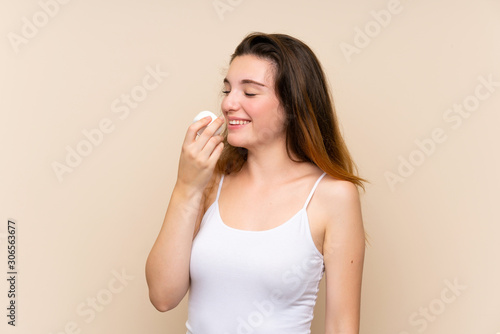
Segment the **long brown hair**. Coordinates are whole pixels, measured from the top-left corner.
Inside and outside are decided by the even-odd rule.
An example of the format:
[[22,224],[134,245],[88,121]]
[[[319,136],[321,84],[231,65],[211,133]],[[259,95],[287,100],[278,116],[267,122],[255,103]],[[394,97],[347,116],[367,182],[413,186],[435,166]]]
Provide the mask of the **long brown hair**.
[[[357,175],[357,167],[352,159],[340,132],[335,111],[330,92],[321,64],[311,49],[300,40],[284,34],[268,34],[256,32],[247,35],[235,50],[230,59],[230,64],[237,56],[250,55],[271,61],[274,66],[275,91],[285,114],[286,147],[287,153],[291,160],[298,162],[312,162],[322,170],[333,177],[351,182],[364,189],[363,182],[368,182]],[[215,170],[218,173],[228,174],[239,171],[245,163],[248,153],[247,149],[230,145],[227,140],[227,128],[224,132],[224,148]],[[292,154],[299,160],[294,160]]]

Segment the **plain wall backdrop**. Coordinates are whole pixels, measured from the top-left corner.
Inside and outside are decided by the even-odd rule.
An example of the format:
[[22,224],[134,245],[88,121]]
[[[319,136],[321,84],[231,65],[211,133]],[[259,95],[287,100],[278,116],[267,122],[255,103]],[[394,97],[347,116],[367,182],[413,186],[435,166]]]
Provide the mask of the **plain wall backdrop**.
[[[7,219],[17,221],[16,327],[7,325],[8,281],[0,280],[1,333],[151,333],[185,333],[187,296],[176,309],[162,314],[150,305],[144,271],[145,261],[162,224],[176,176],[181,144],[192,118],[203,109],[220,113],[220,92],[230,56],[237,44],[250,32],[285,33],[301,39],[313,49],[327,73],[342,130],[362,177],[371,181],[362,197],[364,222],[371,241],[366,251],[362,295],[361,334],[493,334],[500,333],[500,293],[498,188],[500,184],[499,130],[500,88],[500,1],[488,0],[265,1],[261,0],[135,1],[27,0],[2,2],[0,13],[1,40],[0,121],[0,250],[1,268],[7,268]],[[324,285],[322,281],[311,333],[324,334]]]

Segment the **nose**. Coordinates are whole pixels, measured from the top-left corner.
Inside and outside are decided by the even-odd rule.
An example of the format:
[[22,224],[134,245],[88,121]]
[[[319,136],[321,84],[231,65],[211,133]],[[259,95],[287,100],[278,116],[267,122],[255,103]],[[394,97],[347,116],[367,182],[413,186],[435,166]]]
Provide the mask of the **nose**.
[[221,106],[222,111],[226,113],[238,110],[240,106],[236,94],[232,92],[228,92],[224,97],[222,101]]

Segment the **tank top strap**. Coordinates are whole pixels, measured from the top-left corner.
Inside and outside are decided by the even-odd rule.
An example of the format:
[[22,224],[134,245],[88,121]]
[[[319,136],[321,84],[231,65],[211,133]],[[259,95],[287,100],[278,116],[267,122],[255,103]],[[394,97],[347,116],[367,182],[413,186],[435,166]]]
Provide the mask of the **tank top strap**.
[[326,174],[326,172],[324,172],[317,180],[314,185],[305,203],[303,208],[305,209],[310,201],[314,193],[316,188],[320,181]]
[[224,177],[224,175],[223,173],[219,182],[218,189],[216,197],[216,200],[214,201],[218,201],[222,185]]

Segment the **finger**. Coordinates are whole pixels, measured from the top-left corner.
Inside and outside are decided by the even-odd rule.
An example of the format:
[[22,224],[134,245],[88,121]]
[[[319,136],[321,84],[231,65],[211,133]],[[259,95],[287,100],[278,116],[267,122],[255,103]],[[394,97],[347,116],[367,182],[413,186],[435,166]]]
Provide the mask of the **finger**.
[[215,148],[223,141],[224,137],[220,135],[210,137],[207,142],[204,147],[203,147],[199,153],[200,158],[204,160],[208,160],[212,154]]
[[211,120],[211,117],[207,116],[193,123],[189,126],[187,131],[185,137],[184,141],[190,143],[195,141],[197,134],[198,131],[209,124]]
[[225,120],[224,116],[220,116],[222,117],[219,117],[215,120],[209,125],[207,127],[203,132],[198,139],[199,141],[201,138],[201,142],[206,143],[210,137],[212,137],[218,129],[220,127],[224,124]]
[[208,161],[211,166],[215,166],[220,157],[224,147],[224,142],[220,142],[215,148],[212,153]]

